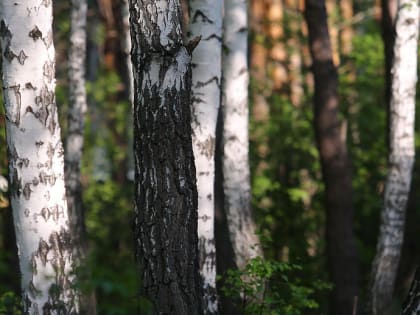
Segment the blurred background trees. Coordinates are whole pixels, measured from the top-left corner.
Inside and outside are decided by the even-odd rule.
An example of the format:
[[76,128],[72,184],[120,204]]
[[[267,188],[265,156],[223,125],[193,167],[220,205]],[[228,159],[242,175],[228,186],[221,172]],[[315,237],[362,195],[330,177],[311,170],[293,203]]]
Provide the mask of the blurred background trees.
[[[279,273],[265,273],[265,278],[270,280],[268,288],[293,306],[282,305],[283,314],[328,314],[331,290],[324,285],[317,286],[319,280],[330,284],[331,267],[327,263],[326,224],[326,201],[327,186],[323,178],[320,157],[315,140],[313,103],[314,81],[311,70],[312,61],[308,43],[308,28],[304,19],[305,4],[303,0],[253,0],[249,2],[250,130],[250,151],[252,203],[265,258],[275,270],[284,270],[275,263],[290,263],[298,266]],[[132,167],[128,162],[131,158],[128,154],[131,110],[124,38],[123,0],[90,0],[88,5],[86,78],[88,107],[85,130],[85,142],[81,170],[86,229],[90,250],[88,256],[90,281],[82,281],[79,285],[86,290],[95,289],[98,314],[135,314],[139,309],[146,315],[147,301],[138,299],[137,276],[133,255],[132,211],[133,187],[127,173]],[[366,302],[368,284],[379,231],[380,214],[387,172],[389,83],[390,51],[393,31],[388,29],[397,12],[391,1],[356,0],[330,1],[326,2],[333,65],[337,66],[340,131],[345,140],[351,173],[352,202],[354,211],[354,233],[360,268],[358,304]],[[407,294],[420,257],[418,238],[420,220],[418,187],[420,182],[419,165],[417,160],[414,164],[412,184],[407,204],[407,215],[402,252],[396,280],[393,302],[399,307]],[[16,250],[11,214],[6,191],[0,177],[0,297],[2,302],[13,293],[20,295]],[[69,106],[67,69],[70,25],[70,7],[67,2],[55,1],[54,26],[57,61],[57,101],[64,140],[68,134],[67,115]],[[5,111],[0,105],[0,175],[7,176],[7,157],[5,143]],[[420,132],[415,130],[415,152],[419,152]],[[295,300],[309,302],[294,309]],[[256,261],[253,270],[266,270]],[[216,259],[223,260],[229,258],[224,254]],[[287,281],[281,277],[287,274]]]

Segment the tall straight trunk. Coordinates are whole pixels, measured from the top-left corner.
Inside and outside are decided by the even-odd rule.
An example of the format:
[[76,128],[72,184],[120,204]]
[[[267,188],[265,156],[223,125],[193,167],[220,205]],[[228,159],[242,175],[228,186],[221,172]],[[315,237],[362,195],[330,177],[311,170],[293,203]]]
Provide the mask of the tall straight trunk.
[[[74,257],[81,266],[87,255],[87,243],[82,196],[81,173],[81,167],[84,138],[85,117],[87,110],[87,102],[85,82],[86,44],[86,39],[87,35],[86,30],[87,4],[86,0],[72,0],[71,5],[71,24],[70,37],[68,78],[69,82],[69,106],[67,139],[65,145],[65,175],[66,193],[70,222],[70,226],[72,230],[74,246]],[[87,292],[81,297],[80,304],[81,312],[85,314],[96,314],[96,308],[95,295],[91,292]]]
[[258,126],[255,131],[255,135],[258,140],[256,148],[261,161],[256,168],[257,174],[261,174],[267,167],[266,159],[268,152],[268,138],[265,131],[265,127],[269,119],[270,109],[267,99],[270,89],[267,83],[269,80],[267,72],[268,56],[267,41],[266,18],[267,0],[251,0],[249,12],[249,21],[252,37],[250,51],[250,64],[251,76],[253,80],[253,88],[251,89],[252,111],[252,115],[254,120]]
[[84,217],[82,203],[82,193],[80,169],[84,142],[84,130],[85,116],[87,108],[85,82],[86,38],[86,23],[87,3],[83,0],[72,0],[71,23],[68,76],[69,82],[69,100],[68,131],[65,149],[65,174],[67,201],[70,219],[70,224],[75,237],[74,239],[77,258],[83,258],[86,249],[85,228]]
[[222,22],[222,16],[223,0],[189,0],[190,13],[189,30],[190,38],[201,36],[202,38],[192,56],[192,119],[193,145],[197,175],[198,205],[198,229],[200,264],[200,270],[203,281],[204,297],[204,310],[206,314],[217,314],[216,279],[216,252],[214,230],[214,196],[215,164],[214,160],[217,116],[221,98],[221,88]]
[[202,286],[198,267],[197,204],[196,178],[191,136],[190,101],[191,79],[191,54],[195,42],[185,46],[182,39],[182,21],[181,8],[178,0],[161,1],[157,0],[130,0],[130,23],[132,38],[132,58],[135,82],[134,91],[134,118],[135,192],[135,229],[136,255],[143,272],[143,284],[147,297],[153,302],[156,314],[202,314]]
[[7,120],[6,125],[12,205],[20,263],[23,304],[25,314],[79,314],[79,296],[73,285],[76,277],[72,274],[75,261],[72,235],[67,208],[64,175],[63,145],[61,141],[55,99],[55,52],[52,33],[52,0],[21,2],[0,1],[0,37],[1,41],[4,99]]
[[265,22],[267,25],[265,29],[269,38],[269,56],[270,58],[269,71],[271,78],[272,89],[279,91],[284,91],[288,81],[288,72],[286,68],[287,58],[287,53],[286,46],[284,42],[284,27],[283,29],[284,9],[283,0],[267,0],[266,6]]
[[390,110],[390,150],[388,160],[388,172],[384,195],[384,203],[381,215],[381,223],[376,255],[373,264],[371,277],[370,298],[368,302],[369,312],[375,315],[386,314],[390,308],[403,240],[406,204],[409,195],[415,151],[414,142],[415,97],[417,78],[417,58],[419,15],[419,8],[417,0],[399,0],[396,24],[396,33],[392,71],[392,84]]
[[345,136],[342,135],[339,117],[338,78],[337,70],[333,62],[332,53],[327,23],[327,15],[324,0],[306,0],[305,17],[308,26],[310,50],[313,62],[312,67],[315,82],[314,101],[314,116],[315,134],[321,161],[323,179],[325,184],[326,210],[326,227],[327,259],[331,280],[334,286],[331,294],[330,307],[330,314],[338,315],[345,314],[352,314],[354,301],[359,293],[359,274],[358,257],[356,247],[356,241],[353,230],[353,214],[350,163],[346,148]]
[[340,3],[341,16],[345,24],[342,28],[340,34],[340,53],[345,56],[349,56],[352,50],[352,41],[354,34],[352,23],[353,13],[353,0],[341,0]]
[[248,84],[249,78],[247,60],[247,4],[246,0],[239,1],[235,0],[225,0],[224,31],[223,42],[224,46],[223,63],[223,82],[222,86],[223,94],[223,183],[225,200],[224,205],[236,265],[240,269],[244,268],[251,258],[263,255],[256,232],[256,226],[252,214],[250,200],[251,202],[250,172],[248,155],[249,151],[248,126]]

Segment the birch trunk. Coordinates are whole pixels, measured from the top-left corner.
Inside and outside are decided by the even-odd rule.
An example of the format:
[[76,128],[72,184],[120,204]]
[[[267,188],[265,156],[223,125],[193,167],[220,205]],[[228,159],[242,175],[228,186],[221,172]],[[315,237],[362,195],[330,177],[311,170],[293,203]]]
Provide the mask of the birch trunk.
[[341,123],[339,118],[338,79],[337,70],[333,62],[333,53],[329,36],[325,0],[305,0],[305,18],[308,26],[309,36],[309,45],[312,58],[312,70],[315,84],[314,99],[314,122],[316,139],[320,157],[325,188],[327,259],[331,280],[334,286],[331,294],[330,305],[330,314],[351,315],[353,310],[354,303],[359,293],[359,270],[355,236],[353,230],[353,221],[354,211],[352,203],[352,192],[350,164],[346,146],[346,140],[341,131]]
[[[127,94],[129,99],[130,107],[131,108],[133,107],[134,95],[134,86],[133,70],[130,53],[131,49],[131,41],[129,19],[129,7],[128,0],[123,0],[121,5],[122,27],[123,32],[122,47],[122,51],[126,59],[126,71],[127,69],[126,84]],[[127,167],[127,172],[126,176],[130,181],[134,181],[134,167],[133,138],[132,129],[128,127],[128,132]],[[130,115],[128,119],[129,121],[129,125],[132,126],[133,124],[133,115]]]
[[[72,230],[74,246],[74,255],[75,259],[79,265],[83,265],[87,252],[87,245],[85,220],[82,197],[81,170],[82,155],[84,144],[84,139],[85,117],[87,110],[87,100],[85,84],[85,73],[87,37],[86,27],[87,9],[87,4],[86,0],[72,0],[69,60],[69,68],[68,72],[69,84],[69,102],[68,129],[65,147],[65,174],[66,194],[70,220],[70,226]],[[96,304],[94,292],[87,292],[80,298],[80,304],[81,312],[89,315],[96,314]]]
[[253,219],[250,202],[251,198],[250,174],[248,154],[249,150],[248,127],[248,86],[249,80],[247,60],[247,0],[226,0],[225,5],[223,45],[224,43],[223,66],[223,122],[223,183],[225,199],[224,206],[236,264],[239,269],[243,269],[251,258],[262,255],[262,253],[256,233],[256,227]]
[[23,302],[25,314],[79,314],[79,297],[72,285],[76,279],[72,274],[74,263],[72,237],[72,231],[69,224],[64,180],[63,151],[55,101],[55,54],[52,32],[52,0],[22,2],[0,1],[0,35],[2,50],[3,87],[7,121],[6,125],[11,189],[11,198],[21,270]]
[[414,141],[415,98],[417,78],[417,57],[419,18],[419,8],[417,0],[399,0],[396,24],[396,32],[392,72],[392,84],[390,110],[390,147],[388,172],[384,195],[384,203],[381,216],[381,223],[376,255],[373,263],[371,279],[370,298],[368,305],[370,314],[379,315],[387,314],[392,298],[403,239],[405,219],[405,211],[410,188],[415,151]]
[[82,206],[82,189],[81,184],[80,171],[84,139],[84,130],[85,116],[87,109],[85,82],[86,39],[86,25],[87,3],[83,0],[72,0],[70,41],[69,62],[68,79],[69,77],[69,102],[68,131],[65,150],[65,173],[67,201],[71,226],[74,235],[74,239],[77,258],[83,259],[86,247],[84,216]]
[[137,256],[143,272],[143,285],[147,296],[155,305],[155,314],[202,314],[202,288],[198,265],[197,206],[196,178],[191,138],[190,100],[191,78],[191,54],[194,44],[184,46],[182,39],[182,24],[181,8],[178,0],[130,0],[130,22],[133,48],[132,56],[135,84],[134,96],[135,172],[135,235]]
[[198,230],[199,242],[200,270],[203,281],[204,297],[204,314],[217,314],[216,279],[216,252],[214,234],[214,196],[215,162],[214,158],[215,150],[215,137],[217,117],[221,96],[220,86],[221,82],[221,61],[222,47],[221,43],[222,29],[222,14],[223,0],[190,0],[190,20],[189,29],[190,39],[201,35],[202,39],[192,57],[192,116],[193,146],[197,175],[198,205]]

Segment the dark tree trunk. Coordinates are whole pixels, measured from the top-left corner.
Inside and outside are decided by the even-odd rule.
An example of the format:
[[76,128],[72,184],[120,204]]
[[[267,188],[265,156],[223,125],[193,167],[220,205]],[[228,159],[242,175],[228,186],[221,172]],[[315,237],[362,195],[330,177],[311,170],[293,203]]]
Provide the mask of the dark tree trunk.
[[130,23],[132,38],[132,58],[135,82],[134,94],[135,214],[135,237],[138,261],[143,273],[143,284],[146,296],[153,302],[156,314],[202,314],[202,289],[198,265],[197,202],[196,176],[192,149],[190,115],[191,70],[190,62],[193,43],[184,47],[182,36],[182,16],[179,1],[171,0],[166,2],[151,0],[130,0]]
[[418,267],[410,289],[409,293],[405,302],[403,306],[402,315],[415,315],[419,313],[420,311],[420,267]]
[[345,135],[342,134],[339,117],[338,82],[337,68],[333,65],[331,46],[327,23],[327,14],[324,0],[306,0],[305,17],[308,25],[310,50],[313,62],[312,67],[315,82],[314,103],[314,119],[316,139],[320,155],[323,177],[325,185],[326,207],[326,226],[327,258],[331,280],[334,286],[331,294],[330,307],[330,314],[337,315],[352,314],[354,301],[359,294],[359,265],[355,237],[353,231],[353,214],[351,176],[350,163],[346,149]]

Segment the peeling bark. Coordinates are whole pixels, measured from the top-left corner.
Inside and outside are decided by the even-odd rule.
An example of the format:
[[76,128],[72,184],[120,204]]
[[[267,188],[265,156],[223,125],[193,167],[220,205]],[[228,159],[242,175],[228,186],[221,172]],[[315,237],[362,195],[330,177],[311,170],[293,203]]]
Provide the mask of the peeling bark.
[[215,137],[217,117],[221,97],[220,90],[221,81],[222,29],[222,16],[223,0],[189,0],[189,7],[190,11],[189,30],[190,40],[201,36],[201,40],[194,52],[192,58],[192,117],[193,145],[197,174],[198,204],[198,228],[200,263],[200,271],[203,279],[204,299],[204,314],[217,314],[216,275],[216,251],[214,235],[214,196],[215,162],[214,158],[215,150]]
[[305,0],[305,18],[308,26],[309,36],[309,45],[312,58],[312,70],[315,82],[314,101],[314,123],[316,139],[321,161],[323,179],[325,184],[327,260],[331,280],[334,286],[331,294],[330,305],[330,314],[339,315],[352,314],[354,302],[359,294],[359,270],[355,236],[353,230],[353,215],[351,175],[349,158],[347,152],[345,137],[341,136],[341,124],[339,119],[338,74],[333,62],[333,57],[327,23],[327,14],[324,0]]
[[236,264],[239,269],[243,269],[251,258],[262,255],[250,204],[251,197],[250,173],[248,156],[249,150],[248,127],[248,84],[249,78],[247,60],[247,1],[225,0],[224,28],[223,81],[222,89],[223,93],[223,183],[225,200],[224,205]]
[[367,305],[369,312],[375,315],[387,314],[392,299],[403,240],[406,207],[410,189],[415,152],[414,141],[415,98],[417,78],[417,57],[419,18],[419,6],[417,0],[401,0],[398,7],[396,25],[396,32],[392,72],[392,82],[390,112],[390,151],[388,161],[388,172],[384,195],[384,203],[381,215],[381,222],[376,254],[372,268],[370,292],[370,298]]
[[11,200],[19,256],[24,310],[25,314],[79,314],[79,294],[72,286],[76,278],[72,273],[75,261],[71,227],[69,226],[64,179],[63,151],[55,101],[55,52],[52,40],[52,2],[44,0],[40,3],[36,1],[28,1],[24,4],[7,1],[0,2],[0,36],[3,58],[2,62],[4,98],[6,117],[7,144],[8,148]]
[[135,140],[134,144],[135,164],[135,226],[136,256],[142,268],[145,294],[154,304],[156,314],[202,314],[202,285],[199,273],[198,259],[197,212],[197,199],[196,178],[191,138],[190,98],[191,78],[190,53],[183,43],[181,26],[182,20],[180,4],[177,0],[162,1],[158,0],[130,0],[130,22],[132,38],[132,58],[135,82],[134,93],[134,128]]

